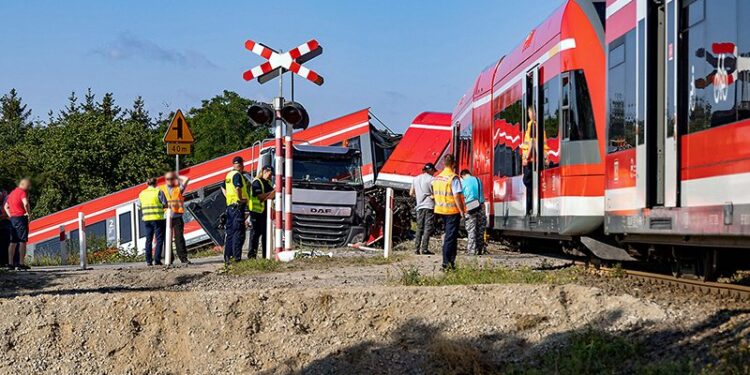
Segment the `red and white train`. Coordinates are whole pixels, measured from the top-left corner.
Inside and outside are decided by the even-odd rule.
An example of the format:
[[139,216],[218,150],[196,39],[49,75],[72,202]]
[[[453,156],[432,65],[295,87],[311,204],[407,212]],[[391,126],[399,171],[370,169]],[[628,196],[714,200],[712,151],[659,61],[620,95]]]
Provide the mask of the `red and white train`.
[[[139,193],[146,185],[142,184],[72,207],[38,219],[31,222],[29,244],[33,255],[60,254],[60,244],[59,235],[62,230],[72,242],[78,240],[78,212],[84,213],[87,235],[106,240],[110,244],[117,244],[122,249],[144,249],[144,230],[135,203]],[[294,141],[303,144],[332,146],[344,144],[371,147],[371,122],[368,108],[344,116],[315,126],[294,134]],[[251,147],[181,170],[181,174],[187,176],[191,179],[186,195],[186,204],[193,200],[199,200],[220,188],[226,174],[231,168],[231,159],[239,155],[244,157],[246,168],[250,170],[255,169],[260,150],[273,147],[273,141],[269,140]],[[387,156],[369,152],[362,152],[362,178],[366,185],[373,185],[376,176],[375,170],[384,163]],[[186,212],[185,236],[189,245],[196,243],[208,241],[208,236],[198,223]],[[379,157],[383,160],[372,160]]]
[[[389,154],[390,149],[376,146],[382,140],[374,139],[380,133],[371,122],[369,109],[364,109],[295,133],[293,137],[295,143],[330,146],[346,145],[361,150],[362,180],[366,189],[373,187],[377,179],[379,185],[407,189],[410,177],[418,174],[425,162],[435,162],[445,153],[450,133],[450,115],[427,112],[419,115],[409,127],[401,140],[406,141],[400,151]],[[103,240],[124,250],[144,248],[144,232],[135,204],[138,194],[146,185],[138,185],[46,216],[31,222],[29,244],[33,256],[61,254],[60,231],[74,242],[78,239],[78,213],[84,213],[86,234]],[[199,201],[220,189],[225,175],[231,167],[231,159],[238,155],[245,157],[246,170],[256,169],[260,151],[273,147],[273,141],[269,140],[248,148],[179,171],[191,179],[186,196],[186,206],[195,200]],[[207,242],[211,239],[196,220],[186,211],[185,237],[189,245]],[[370,236],[378,237],[382,228],[376,228]],[[412,147],[420,151],[413,154]],[[424,147],[428,140],[431,146]],[[70,244],[73,248],[77,248],[77,244]]]
[[[710,277],[720,257],[734,249],[750,248],[750,22],[750,2],[739,0],[568,0],[535,30],[515,49],[482,72],[453,111],[452,151],[459,156],[460,168],[470,168],[482,179],[491,208],[492,228],[504,235],[551,238],[573,246],[583,239],[593,252],[613,250],[606,243],[615,245],[633,255],[665,255],[678,262],[691,261],[699,273]],[[532,161],[524,174],[521,146],[527,133],[531,136]]]

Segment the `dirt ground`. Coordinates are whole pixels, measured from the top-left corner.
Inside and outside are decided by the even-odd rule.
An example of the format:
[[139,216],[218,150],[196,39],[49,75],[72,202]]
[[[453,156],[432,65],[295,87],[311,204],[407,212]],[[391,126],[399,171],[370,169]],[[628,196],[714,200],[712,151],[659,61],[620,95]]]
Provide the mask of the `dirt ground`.
[[[655,358],[676,351],[693,351],[697,359],[716,345],[750,336],[750,303],[693,294],[619,280],[582,275],[578,280],[563,284],[513,284],[418,287],[398,286],[397,279],[405,268],[417,267],[423,275],[439,274],[440,256],[418,256],[409,254],[392,264],[351,266],[334,262],[329,266],[237,276],[223,272],[219,257],[202,259],[193,266],[164,269],[130,265],[99,267],[92,270],[49,269],[0,273],[0,373],[17,374],[239,374],[243,373],[286,374],[374,374],[491,373],[485,369],[461,370],[448,366],[453,354],[481,356],[481,363],[502,364],[522,361],[556,346],[576,332],[591,328],[623,335],[645,337],[661,346]],[[482,260],[510,267],[553,268],[566,267],[570,260],[542,255],[512,253],[496,248]],[[366,256],[349,250],[334,256]],[[458,263],[474,261],[462,256]]]

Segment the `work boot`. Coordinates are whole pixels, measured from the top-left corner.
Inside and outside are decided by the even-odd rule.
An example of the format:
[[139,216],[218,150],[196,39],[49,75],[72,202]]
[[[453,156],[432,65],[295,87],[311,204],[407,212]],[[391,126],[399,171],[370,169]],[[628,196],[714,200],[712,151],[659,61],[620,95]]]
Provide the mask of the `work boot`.
[[425,250],[421,252],[423,253],[421,254],[426,255],[432,255],[436,254],[428,250]]
[[415,252],[416,255],[421,255],[421,252],[418,248]]

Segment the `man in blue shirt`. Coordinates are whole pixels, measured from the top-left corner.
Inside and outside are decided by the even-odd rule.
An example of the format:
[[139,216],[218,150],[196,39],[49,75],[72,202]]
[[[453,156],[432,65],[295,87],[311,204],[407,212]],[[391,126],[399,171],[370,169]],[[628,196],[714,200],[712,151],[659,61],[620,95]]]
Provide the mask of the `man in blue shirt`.
[[485,251],[485,247],[484,236],[487,222],[486,218],[485,201],[483,193],[483,187],[479,178],[472,176],[469,170],[464,169],[461,172],[462,189],[466,206],[465,226],[468,234],[468,240],[467,253],[470,255],[482,255]]

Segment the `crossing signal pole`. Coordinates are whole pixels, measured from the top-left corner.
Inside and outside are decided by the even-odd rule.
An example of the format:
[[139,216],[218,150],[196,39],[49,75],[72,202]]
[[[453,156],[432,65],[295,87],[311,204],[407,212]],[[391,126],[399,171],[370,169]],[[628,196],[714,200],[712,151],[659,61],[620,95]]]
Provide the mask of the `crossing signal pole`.
[[[253,105],[248,109],[248,115],[253,125],[260,127],[270,127],[273,122],[275,141],[275,196],[274,200],[275,216],[275,253],[293,250],[293,217],[292,213],[293,151],[292,136],[294,129],[305,129],[309,124],[309,115],[301,104],[294,102],[292,86],[292,101],[287,102],[283,96],[283,74],[290,71],[320,86],[324,81],[322,76],[301,65],[305,62],[321,54],[323,48],[313,39],[287,52],[278,52],[260,43],[251,40],[245,41],[245,48],[267,60],[268,61],[244,72],[243,77],[246,81],[257,79],[259,83],[263,84],[277,77],[279,78],[279,96],[275,98],[272,105],[261,103]],[[282,247],[282,229],[284,234]],[[282,146],[286,152],[282,154]]]

